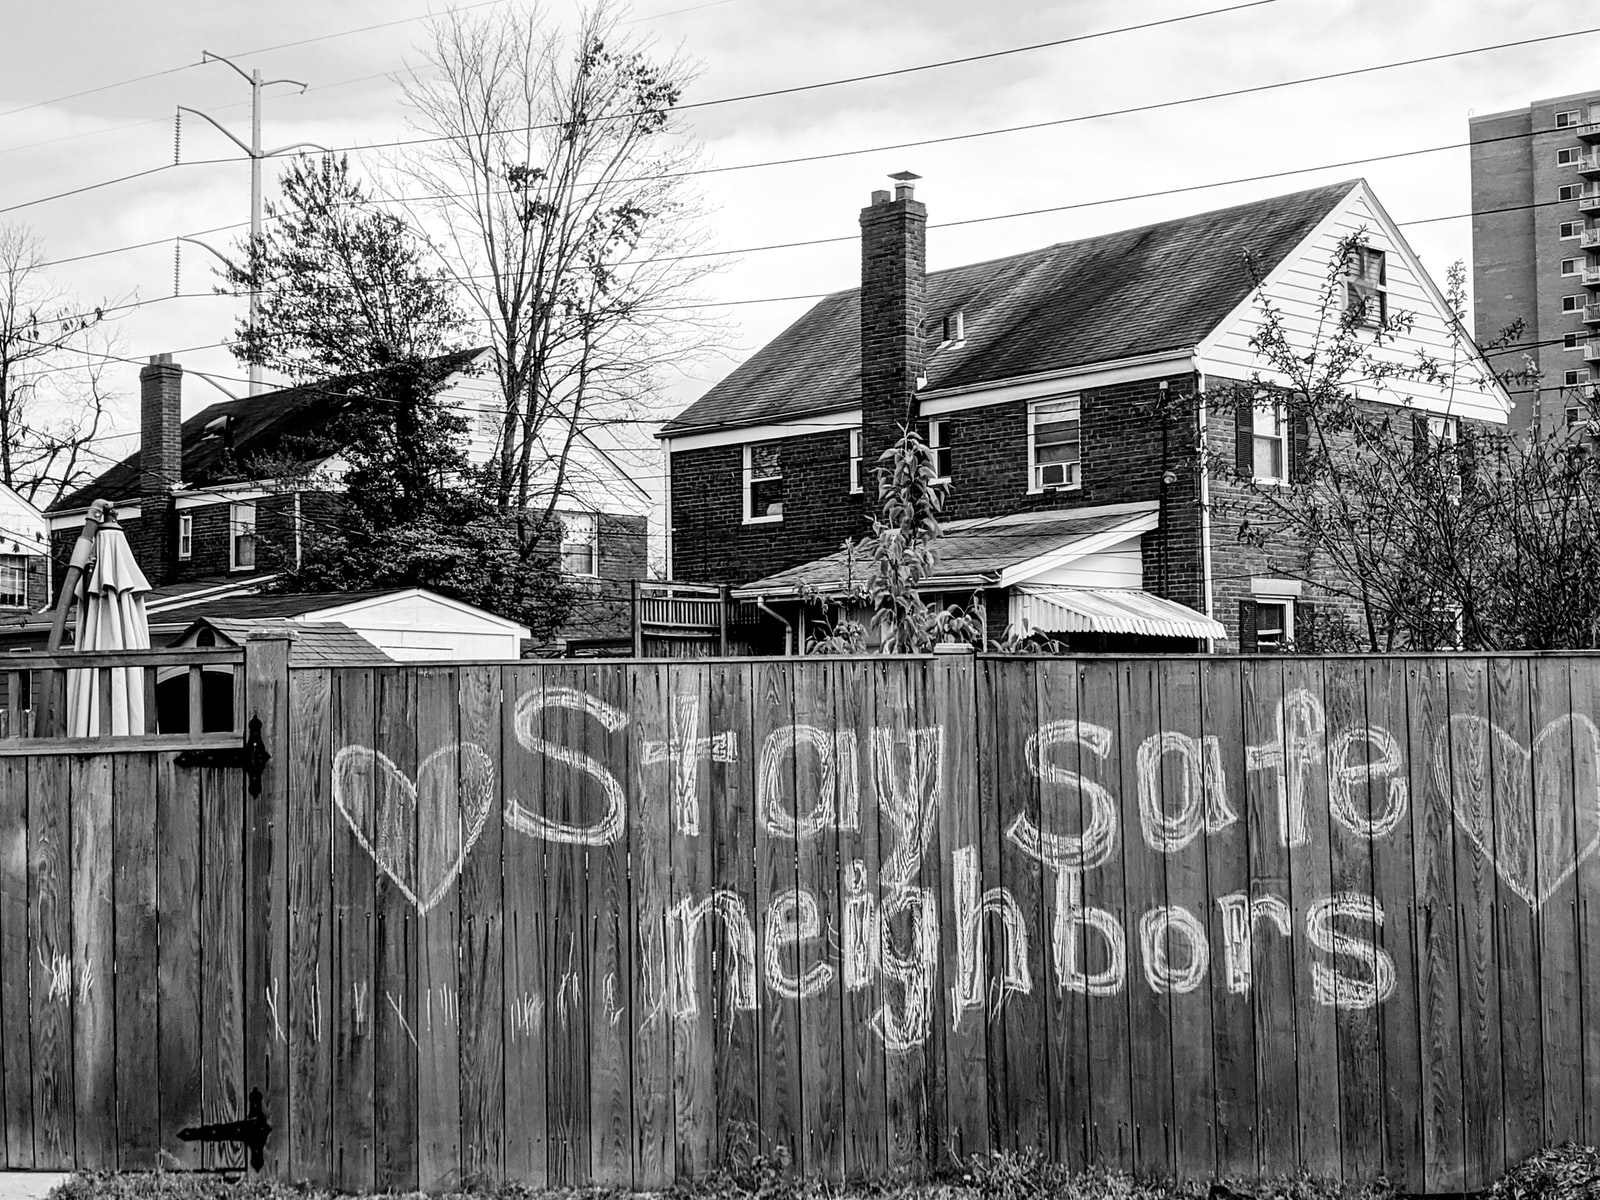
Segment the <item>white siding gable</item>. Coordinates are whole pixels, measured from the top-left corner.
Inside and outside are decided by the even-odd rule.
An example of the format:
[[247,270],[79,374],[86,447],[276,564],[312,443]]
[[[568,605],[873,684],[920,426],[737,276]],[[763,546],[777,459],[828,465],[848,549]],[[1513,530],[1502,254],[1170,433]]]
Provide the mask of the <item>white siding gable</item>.
[[[1389,314],[1408,313],[1414,317],[1414,329],[1377,352],[1384,361],[1415,364],[1419,351],[1438,361],[1456,379],[1453,386],[1406,380],[1388,380],[1380,391],[1353,379],[1349,383],[1360,397],[1476,420],[1505,423],[1511,401],[1466,333],[1456,324],[1443,295],[1364,181],[1353,184],[1349,193],[1308,238],[1272,270],[1261,289],[1281,315],[1285,331],[1298,352],[1304,353],[1336,333],[1342,310],[1342,287],[1336,305],[1320,313],[1332,259],[1341,240],[1363,231],[1371,248],[1385,251]],[[1288,386],[1289,379],[1270,371],[1249,345],[1263,323],[1259,298],[1254,292],[1197,347],[1196,367],[1204,375],[1248,381],[1258,371],[1263,380]]]

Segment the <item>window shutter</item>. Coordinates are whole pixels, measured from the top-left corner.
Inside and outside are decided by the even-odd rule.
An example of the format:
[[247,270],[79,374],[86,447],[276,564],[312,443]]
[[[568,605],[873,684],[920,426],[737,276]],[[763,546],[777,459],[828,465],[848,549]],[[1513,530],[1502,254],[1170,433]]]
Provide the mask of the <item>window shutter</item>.
[[1314,654],[1320,652],[1317,644],[1315,623],[1317,605],[1312,602],[1297,600],[1294,605],[1295,637],[1295,648],[1297,652]]
[[1256,608],[1255,602],[1251,600],[1241,600],[1239,612],[1239,630],[1240,652],[1247,654],[1256,653],[1258,648],[1257,639]]
[[1429,447],[1429,438],[1428,417],[1422,414],[1412,414],[1412,439],[1413,461],[1414,466],[1424,463],[1427,459]]
[[1295,483],[1306,482],[1309,455],[1310,437],[1308,417],[1302,412],[1289,413],[1292,441],[1290,465],[1290,482]]
[[1253,430],[1253,401],[1248,397],[1241,397],[1235,404],[1235,419],[1236,423],[1235,440],[1236,459],[1235,466],[1238,473],[1247,478],[1254,475]]

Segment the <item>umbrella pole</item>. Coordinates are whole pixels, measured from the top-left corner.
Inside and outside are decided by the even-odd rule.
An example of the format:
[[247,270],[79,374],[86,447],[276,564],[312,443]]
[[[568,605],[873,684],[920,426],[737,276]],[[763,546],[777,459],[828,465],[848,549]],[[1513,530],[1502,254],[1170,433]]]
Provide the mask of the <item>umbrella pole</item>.
[[79,537],[75,543],[64,582],[59,594],[47,646],[47,652],[54,653],[59,650],[64,637],[67,614],[85,569],[92,555],[99,526],[111,516],[112,506],[109,501],[96,501],[89,508]]

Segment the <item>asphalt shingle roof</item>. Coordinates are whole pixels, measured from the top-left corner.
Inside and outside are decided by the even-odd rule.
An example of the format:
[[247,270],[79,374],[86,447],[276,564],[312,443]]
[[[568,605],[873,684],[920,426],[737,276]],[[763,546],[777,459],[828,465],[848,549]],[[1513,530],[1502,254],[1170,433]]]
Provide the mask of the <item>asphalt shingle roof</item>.
[[[1246,252],[1263,275],[1292,251],[1357,183],[1348,181],[1288,195],[1056,245],[1006,258],[930,273],[927,277],[926,327],[936,331],[947,313],[964,312],[965,343],[930,350],[926,364],[927,390],[956,388],[1195,346],[1251,292]],[[829,295],[661,429],[663,436],[761,423],[852,408],[860,402],[858,288]]]
[[[349,392],[367,376],[346,376],[211,405],[182,423],[182,484],[189,488],[204,487],[240,478],[253,459],[289,450],[295,437],[313,437],[350,402]],[[53,512],[84,508],[95,499],[128,500],[138,496],[140,489],[140,453],[136,451],[86,485],[61,497],[49,509]],[[445,373],[462,370],[483,352],[480,348],[445,355],[436,360]],[[205,437],[205,426],[222,416],[231,416],[231,454],[223,437]]]
[[339,666],[392,665],[395,660],[354,630],[342,624],[332,622],[302,623],[279,619],[256,620],[205,619],[204,623],[238,644],[242,644],[252,631],[265,628],[289,630],[293,635],[289,654],[291,666]]
[[199,618],[215,621],[221,619],[254,620],[295,617],[311,612],[334,608],[362,600],[390,595],[402,589],[389,588],[359,591],[316,593],[267,593],[229,596],[208,600],[199,600],[190,605],[164,608],[157,615],[164,621]]

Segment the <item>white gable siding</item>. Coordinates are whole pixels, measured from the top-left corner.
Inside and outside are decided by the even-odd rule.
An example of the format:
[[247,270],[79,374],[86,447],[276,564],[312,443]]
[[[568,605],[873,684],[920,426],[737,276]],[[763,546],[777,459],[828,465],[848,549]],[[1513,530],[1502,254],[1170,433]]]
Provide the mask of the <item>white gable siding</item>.
[[1139,589],[1143,587],[1140,536],[1136,536],[1119,546],[1072,560],[1028,580],[1029,585],[1108,589]]
[[[1389,314],[1408,313],[1414,315],[1414,329],[1376,352],[1383,361],[1413,365],[1423,352],[1456,376],[1455,387],[1400,379],[1386,382],[1381,391],[1353,379],[1348,381],[1360,397],[1473,419],[1504,423],[1510,401],[1468,338],[1455,332],[1448,308],[1403,239],[1364,184],[1358,184],[1321,226],[1268,276],[1263,289],[1282,317],[1284,330],[1302,353],[1336,334],[1341,308],[1318,312],[1326,292],[1329,267],[1341,240],[1364,230],[1369,246],[1385,251]],[[1265,380],[1287,386],[1291,381],[1266,369],[1266,365],[1251,349],[1250,340],[1263,325],[1259,299],[1253,294],[1204,341],[1197,351],[1197,367],[1204,375],[1248,381],[1257,372]],[[1337,302],[1342,306],[1343,288],[1339,287]]]
[[[32,554],[48,553],[46,519],[38,510],[10,488],[0,484],[0,552]],[[16,550],[11,549],[13,541],[17,546]]]
[[306,623],[332,621],[349,627],[398,661],[458,660],[518,660],[521,639],[529,635],[528,629],[463,604],[453,603],[427,593],[409,591],[310,612],[294,619]]

